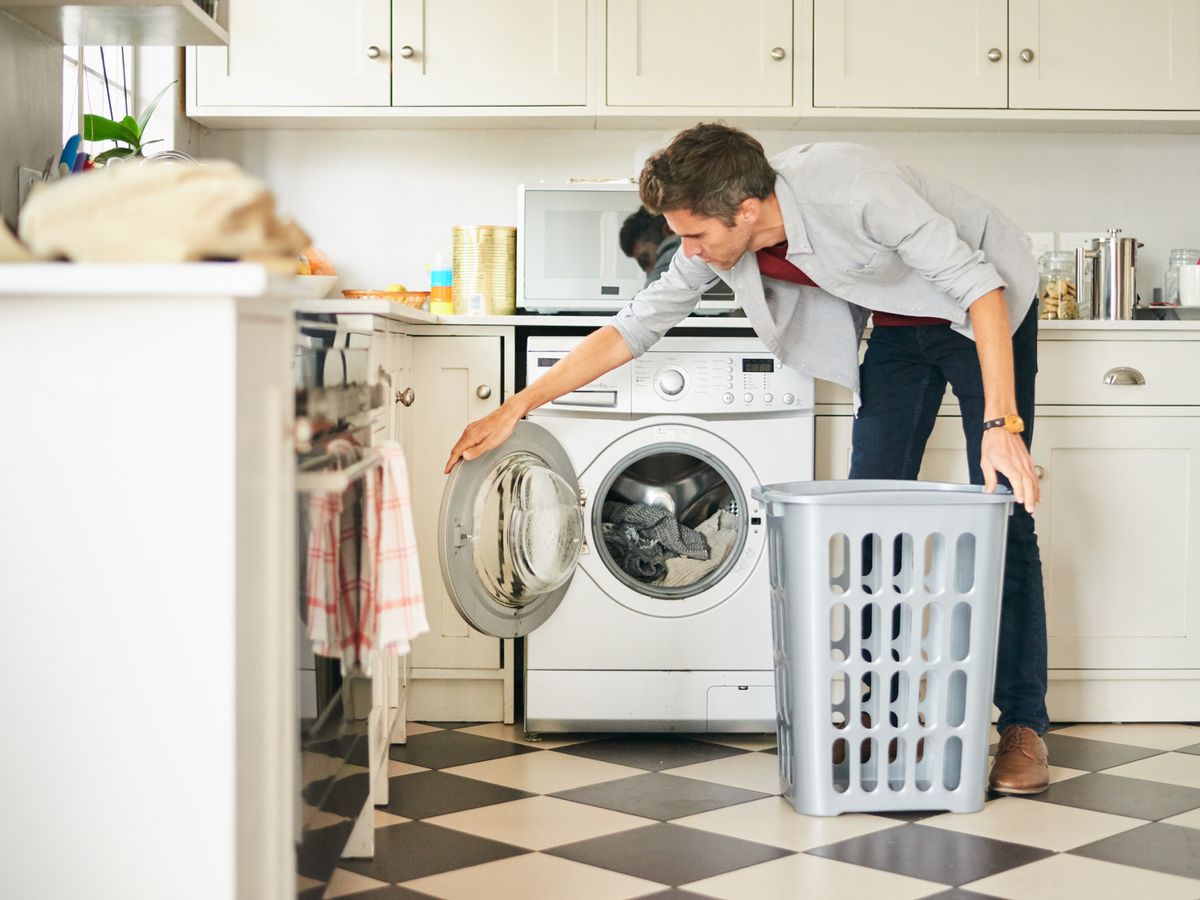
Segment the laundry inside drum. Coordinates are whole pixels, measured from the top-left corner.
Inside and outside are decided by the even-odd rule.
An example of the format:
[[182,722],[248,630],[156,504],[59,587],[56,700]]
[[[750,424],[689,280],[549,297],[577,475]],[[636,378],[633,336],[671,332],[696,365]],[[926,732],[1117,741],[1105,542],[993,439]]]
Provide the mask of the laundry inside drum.
[[643,592],[668,598],[690,596],[708,588],[724,575],[744,540],[743,516],[744,498],[730,471],[718,460],[674,449],[648,452],[626,462],[610,479],[599,513],[606,565],[620,578]]

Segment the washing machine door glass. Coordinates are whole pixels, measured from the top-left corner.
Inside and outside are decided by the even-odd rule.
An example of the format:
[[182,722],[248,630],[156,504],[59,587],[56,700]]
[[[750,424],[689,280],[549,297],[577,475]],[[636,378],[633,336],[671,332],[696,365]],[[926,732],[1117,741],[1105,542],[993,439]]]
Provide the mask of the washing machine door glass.
[[528,633],[547,619],[559,603],[574,572],[584,541],[584,520],[578,484],[566,453],[550,434],[533,423],[519,422],[513,436],[503,445],[472,461],[460,463],[451,475],[442,502],[440,554],[444,579],[452,601],[465,620],[479,631],[498,637],[515,637]]

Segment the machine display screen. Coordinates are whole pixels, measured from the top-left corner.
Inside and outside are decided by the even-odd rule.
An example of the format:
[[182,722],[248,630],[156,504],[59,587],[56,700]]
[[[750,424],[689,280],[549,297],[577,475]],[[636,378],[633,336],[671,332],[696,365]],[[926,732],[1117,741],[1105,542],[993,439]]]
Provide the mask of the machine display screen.
[[774,372],[774,360],[769,357],[764,359],[742,359],[742,371],[746,373],[770,373]]

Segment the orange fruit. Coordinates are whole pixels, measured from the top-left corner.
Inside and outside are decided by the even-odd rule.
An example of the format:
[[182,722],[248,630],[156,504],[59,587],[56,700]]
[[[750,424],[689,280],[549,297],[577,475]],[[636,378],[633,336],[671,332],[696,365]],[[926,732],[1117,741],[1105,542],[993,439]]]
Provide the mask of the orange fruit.
[[311,269],[311,274],[318,275],[336,275],[336,269],[327,255],[322,251],[313,245],[309,245],[304,251],[304,255],[308,262]]

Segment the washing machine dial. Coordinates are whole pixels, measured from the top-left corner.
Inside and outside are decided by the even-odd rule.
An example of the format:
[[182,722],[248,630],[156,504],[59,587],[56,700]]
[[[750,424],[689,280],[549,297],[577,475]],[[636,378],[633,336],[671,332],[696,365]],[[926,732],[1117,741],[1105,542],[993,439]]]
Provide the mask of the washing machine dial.
[[660,395],[669,398],[678,397],[684,390],[686,383],[686,378],[683,371],[674,367],[665,367],[657,372],[655,376],[655,386]]

